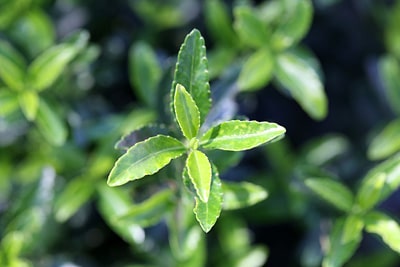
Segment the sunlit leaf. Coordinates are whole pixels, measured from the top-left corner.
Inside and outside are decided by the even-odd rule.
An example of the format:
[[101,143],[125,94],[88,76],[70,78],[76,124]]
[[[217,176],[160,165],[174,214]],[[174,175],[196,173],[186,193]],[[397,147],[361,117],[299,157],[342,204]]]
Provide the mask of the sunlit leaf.
[[200,126],[200,114],[195,102],[191,96],[181,84],[177,84],[175,91],[174,100],[174,104],[175,116],[177,121],[184,136],[189,140],[197,136],[198,131]]
[[207,202],[209,198],[211,185],[212,181],[212,174],[211,165],[206,155],[200,151],[196,150],[192,150],[187,159],[186,164],[187,172],[199,198],[202,202]]
[[8,43],[4,41],[0,40],[0,77],[4,82],[7,86],[14,90],[21,90],[24,88],[25,76],[26,65],[25,61],[21,55]]
[[35,119],[39,106],[39,99],[38,94],[34,91],[26,90],[24,91],[19,93],[18,97],[21,109],[23,112],[25,116],[29,121],[33,121]]
[[268,195],[267,191],[263,188],[257,185],[247,182],[229,182],[225,181],[222,183],[223,195],[223,209],[228,210],[237,209],[250,206],[255,204],[266,199]]
[[147,175],[150,175],[155,173],[169,163],[171,160],[180,156],[187,150],[181,142],[171,137],[162,135],[157,135],[157,136],[149,138],[144,141],[137,143],[132,147],[122,156],[116,162],[108,177],[107,185],[114,186],[121,185],[133,180],[139,179]]
[[400,119],[396,119],[385,126],[383,130],[376,135],[372,140],[368,149],[368,156],[370,159],[377,160],[385,158],[390,156],[399,151],[400,151]]
[[206,149],[216,149],[236,151],[250,149],[273,140],[281,136],[285,133],[285,128],[275,123],[251,121],[245,121],[231,120],[233,121],[224,122],[208,130],[200,139],[200,143],[199,145]]

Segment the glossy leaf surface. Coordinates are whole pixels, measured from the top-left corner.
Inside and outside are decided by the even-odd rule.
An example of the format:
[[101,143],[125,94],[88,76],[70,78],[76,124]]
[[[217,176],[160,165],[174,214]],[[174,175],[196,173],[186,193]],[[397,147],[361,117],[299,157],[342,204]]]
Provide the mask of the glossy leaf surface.
[[232,120],[220,124],[209,129],[200,139],[200,145],[207,149],[217,149],[235,151],[250,149],[273,140],[281,136],[285,133],[285,128],[275,123],[251,121],[244,121]]
[[200,114],[195,102],[191,96],[181,84],[177,84],[175,91],[174,100],[174,104],[175,116],[182,132],[185,137],[189,140],[197,136],[198,131],[200,126]]
[[255,204],[266,199],[268,195],[267,191],[260,186],[247,182],[230,182],[224,181],[222,185],[223,193],[223,209],[227,210],[231,210],[236,209],[247,207]]
[[205,233],[209,232],[216,222],[220,215],[221,210],[222,206],[222,195],[223,195],[221,183],[218,172],[214,166],[212,169],[212,182],[208,202],[204,202],[196,197],[196,204],[193,211],[194,211],[197,220]]
[[150,175],[155,173],[169,163],[171,160],[180,156],[184,153],[185,148],[181,142],[171,137],[162,135],[157,135],[159,136],[152,137],[136,144],[132,147],[123,155],[118,159],[109,175],[107,183],[111,186],[118,186],[133,180],[139,179],[147,175]]
[[206,155],[200,151],[196,150],[192,150],[187,159],[186,164],[187,172],[199,198],[202,202],[207,202],[209,198],[212,179],[212,174],[211,165]]
[[291,95],[300,105],[313,119],[320,120],[326,117],[328,106],[327,100],[323,86],[318,75],[310,65],[304,60],[292,53],[286,52],[287,53],[280,54],[277,59],[277,63],[275,71],[275,75],[279,83],[290,92]]
[[[210,109],[211,105],[209,79],[208,68],[208,64],[206,56],[206,49],[204,40],[199,31],[194,28],[186,37],[182,45],[178,54],[178,59],[176,65],[175,73],[171,91],[171,97],[174,98],[176,86],[179,83],[187,90],[195,102],[200,112],[200,124],[202,124]],[[171,101],[172,108],[174,111],[173,101]],[[175,114],[175,111],[171,113]]]

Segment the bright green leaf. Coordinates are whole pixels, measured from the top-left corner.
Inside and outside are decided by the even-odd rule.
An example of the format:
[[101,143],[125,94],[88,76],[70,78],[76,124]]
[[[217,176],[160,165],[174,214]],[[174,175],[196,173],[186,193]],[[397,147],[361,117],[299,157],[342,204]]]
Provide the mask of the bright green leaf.
[[349,260],[356,250],[357,249],[362,238],[362,229],[354,228],[355,232],[351,235],[352,239],[350,240],[346,240],[342,237],[345,230],[345,219],[338,219],[335,223],[327,241],[328,242],[327,246],[328,246],[326,254],[321,267],[341,267],[345,262]]
[[273,47],[279,50],[282,50],[294,45],[300,40],[302,39],[307,32],[311,24],[313,9],[311,0],[287,0],[283,2],[284,9],[282,10],[283,14],[279,21],[280,23],[277,28],[271,36]]
[[206,149],[217,149],[235,151],[250,149],[273,140],[283,135],[286,130],[281,126],[275,123],[251,121],[244,121],[232,120],[220,124],[209,129],[200,139],[200,146]]
[[117,218],[117,220],[127,223],[139,225],[142,227],[146,227],[151,226],[158,223],[164,216],[172,207],[172,201],[174,193],[171,189],[167,189],[157,193],[152,196],[148,199],[143,202],[138,204],[134,204],[126,213]]
[[35,119],[39,106],[39,97],[37,93],[34,91],[26,90],[19,93],[18,97],[20,105],[21,108],[25,116],[29,121],[33,121]]
[[344,185],[339,182],[329,178],[309,178],[305,180],[305,184],[312,190],[322,198],[339,209],[345,211],[350,211],[353,205],[354,200],[352,192]]
[[385,126],[383,130],[376,135],[371,142],[368,151],[368,156],[370,159],[377,160],[385,158],[392,155],[400,150],[400,119],[396,119]]
[[277,64],[275,70],[275,75],[281,85],[289,91],[291,95],[300,105],[313,119],[320,120],[326,117],[328,106],[327,99],[324,90],[323,84],[322,84],[318,75],[309,63],[301,58],[292,53],[286,52],[279,55],[277,59]]
[[0,40],[0,77],[4,82],[7,86],[14,90],[22,90],[24,86],[26,65],[25,61],[23,58],[11,45],[4,41]]
[[31,64],[28,69],[27,84],[29,88],[39,91],[46,89],[54,83],[57,79],[63,72],[68,63],[72,60],[77,53],[77,50],[74,46],[66,44],[62,44],[57,46],[52,47],[37,57]]
[[215,40],[218,40],[226,46],[228,47],[237,46],[238,42],[237,37],[232,27],[231,19],[228,13],[228,9],[224,2],[220,0],[206,0],[205,3],[205,12],[204,10],[205,20],[206,24],[209,31]]
[[260,267],[264,266],[266,261],[267,261],[268,255],[268,250],[266,247],[262,246],[255,246],[250,249],[242,255],[241,254],[239,259],[237,259],[234,265],[236,267],[246,267],[250,266],[255,267]]
[[[174,80],[172,84],[171,95],[171,100],[174,97],[176,86],[179,83],[187,90],[195,102],[200,112],[200,124],[203,123],[211,107],[210,88],[209,83],[208,64],[206,56],[206,49],[204,40],[199,31],[195,29],[186,36],[186,37],[179,51],[175,71]],[[171,107],[173,111],[172,114],[175,114],[172,100]]]
[[142,42],[139,42],[131,47],[129,54],[129,64],[130,78],[131,84],[135,90],[137,94],[148,106],[152,107],[156,106],[158,94],[157,93],[157,88],[162,76],[162,70],[157,60],[156,55],[150,46],[146,43]]
[[267,27],[263,22],[251,8],[247,6],[239,6],[234,9],[234,15],[235,19],[234,23],[234,27],[242,42],[246,45],[251,47],[258,48],[267,46],[269,42],[270,34]]
[[262,48],[250,56],[248,60],[244,64],[243,68],[239,76],[238,80],[238,84],[239,88],[243,91],[254,90],[259,89],[267,85],[271,78],[273,73],[274,61],[274,57],[271,52],[268,48]]
[[364,222],[363,221],[359,216],[350,214],[345,218],[342,236],[342,242],[345,243],[351,242],[353,240],[357,239],[362,231],[364,226]]
[[[399,91],[400,85],[400,64],[398,60],[394,57],[390,55],[386,55],[379,60],[378,64],[378,68],[379,74],[385,90],[386,98],[389,103],[391,108],[400,116],[400,89]],[[400,44],[400,39],[399,42]]]
[[198,131],[200,126],[200,114],[195,102],[191,96],[181,84],[177,84],[175,91],[174,100],[174,105],[175,115],[178,123],[184,136],[189,140],[197,136]]
[[6,90],[0,89],[0,116],[6,116],[11,114],[19,109],[19,104],[17,94],[8,90]]
[[38,129],[47,140],[49,142],[54,145],[58,146],[63,144],[67,137],[67,131],[66,126],[56,111],[49,106],[43,99],[40,99],[39,107],[36,116],[35,122]]
[[212,174],[211,165],[206,155],[200,151],[196,150],[192,150],[187,158],[186,165],[187,171],[191,181],[196,191],[197,195],[202,202],[207,202],[209,198],[212,179]]
[[262,201],[267,198],[268,194],[265,189],[257,185],[247,182],[230,182],[224,181],[222,185],[223,193],[223,209],[230,210],[237,209],[250,206]]
[[365,230],[368,232],[378,234],[387,245],[392,249],[398,253],[400,253],[400,227],[398,223],[394,220],[388,216],[382,213],[378,212],[371,212],[366,215],[364,220],[365,222]]
[[214,166],[212,169],[212,181],[209,196],[208,202],[205,202],[196,197],[196,204],[193,211],[195,214],[197,220],[205,233],[209,232],[216,222],[220,215],[221,210],[222,206],[222,194],[223,194],[222,190],[221,183],[218,172]]
[[163,135],[158,135],[153,137],[149,138],[144,141],[137,143],[133,146],[123,155],[116,162],[108,177],[107,185],[114,186],[119,186],[133,180],[139,179],[147,175],[150,175],[155,173],[165,166],[172,160],[182,155],[186,149],[181,142],[171,137]]

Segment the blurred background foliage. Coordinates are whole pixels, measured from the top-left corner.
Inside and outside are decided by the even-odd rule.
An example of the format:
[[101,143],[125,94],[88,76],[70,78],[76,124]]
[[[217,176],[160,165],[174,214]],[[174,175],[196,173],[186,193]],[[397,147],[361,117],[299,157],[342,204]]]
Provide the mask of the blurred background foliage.
[[[400,149],[400,2],[371,0],[359,1],[319,0],[305,2],[288,0],[263,1],[135,0],[125,1],[83,0],[0,0],[0,256],[1,266],[51,266],[70,267],[121,266],[128,267],[151,266],[321,266],[325,244],[334,220],[342,214],[322,201],[304,185],[306,177],[333,177],[356,192],[364,175],[379,162],[396,154]],[[223,179],[235,181],[248,180],[268,190],[268,198],[250,208],[224,212],[213,230],[205,238],[189,218],[181,223],[187,226],[181,245],[168,240],[168,222],[146,227],[114,220],[133,205],[146,199],[161,187],[158,177],[150,177],[132,185],[115,188],[106,187],[106,178],[120,152],[113,147],[120,137],[148,123],[168,121],[163,103],[170,89],[177,52],[185,36],[193,28],[198,28],[205,37],[216,117],[224,119],[239,115],[253,119],[277,122],[287,128],[286,138],[276,143],[235,156],[215,155]],[[366,233],[358,250],[345,266],[395,267],[400,264],[398,255],[373,236]],[[399,191],[394,193],[377,207],[399,221],[400,211]],[[304,85],[301,78],[286,79],[284,65],[294,61],[293,77],[308,77]],[[62,58],[53,65],[45,63],[58,56]]]

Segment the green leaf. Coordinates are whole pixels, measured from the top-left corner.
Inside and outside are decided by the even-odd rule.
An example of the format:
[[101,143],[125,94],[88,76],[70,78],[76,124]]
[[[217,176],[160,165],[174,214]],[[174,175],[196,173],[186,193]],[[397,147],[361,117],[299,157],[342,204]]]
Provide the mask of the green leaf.
[[175,115],[178,123],[184,136],[189,140],[197,136],[198,131],[200,126],[200,114],[195,102],[194,101],[191,96],[181,84],[177,84],[175,91],[174,101],[174,105]]
[[247,182],[230,182],[224,181],[222,185],[223,193],[223,209],[230,210],[242,208],[250,206],[262,201],[267,198],[268,194],[266,190],[260,186]]
[[323,86],[318,75],[309,63],[301,58],[290,52],[286,52],[279,55],[277,59],[277,64],[275,70],[275,75],[281,85],[289,91],[291,95],[300,105],[313,119],[320,120],[326,118],[328,106],[326,97]]
[[[196,104],[200,113],[200,124],[203,123],[211,107],[210,88],[209,83],[208,64],[206,56],[206,49],[203,37],[198,30],[194,29],[186,37],[180,49],[176,65],[174,78],[171,91],[171,99],[174,98],[176,86],[179,83],[189,92]],[[171,107],[173,111],[172,114],[175,114],[172,100]]]
[[7,86],[14,90],[21,90],[24,88],[25,76],[26,64],[23,58],[11,45],[4,41],[0,40],[0,77],[4,82]]
[[390,8],[390,12],[388,12],[387,17],[389,17],[385,20],[387,24],[385,28],[384,39],[387,50],[398,57],[400,57],[400,33],[398,29],[400,28],[400,4],[399,2],[395,2]]
[[17,94],[14,93],[8,90],[2,90],[1,88],[0,93],[0,116],[5,116],[5,117],[11,114],[19,109],[19,104]]
[[209,66],[209,75],[210,79],[216,78],[217,77],[223,73],[227,68],[232,65],[232,61],[233,61],[236,55],[236,51],[232,49],[230,49],[224,46],[218,46],[213,48],[213,50],[209,50],[208,53],[208,57],[207,55]]
[[351,240],[347,240],[343,238],[343,234],[345,230],[345,219],[338,219],[335,223],[331,232],[329,236],[327,252],[322,264],[322,267],[341,267],[345,262],[349,260],[354,253],[358,247],[362,238],[362,233],[359,227],[354,228],[355,232],[351,235],[352,239]]
[[172,160],[182,155],[186,150],[183,144],[179,141],[171,137],[163,135],[159,135],[149,138],[144,141],[137,143],[133,146],[123,155],[117,160],[108,177],[107,185],[114,186],[118,186],[134,180],[139,179],[147,175],[150,175],[155,173],[165,166]]
[[31,64],[28,69],[27,78],[27,86],[32,89],[39,91],[46,89],[52,85],[63,72],[68,63],[74,58],[78,51],[74,46],[67,44],[62,44],[57,46],[52,47],[37,57]]
[[357,239],[362,231],[364,226],[364,222],[363,221],[359,216],[350,214],[345,218],[343,231],[342,236],[342,242],[345,243],[351,242],[353,240]]
[[93,181],[85,178],[86,177],[78,177],[67,184],[64,190],[57,197],[55,204],[55,216],[58,222],[64,222],[76,213],[80,207],[81,207],[88,201],[95,191],[95,187],[93,185]]
[[251,121],[247,121],[231,120],[233,121],[224,122],[208,130],[200,139],[200,146],[206,149],[217,149],[235,151],[250,149],[273,140],[283,135],[286,130],[281,126],[275,123]]
[[400,150],[400,119],[396,119],[385,126],[383,130],[376,135],[371,142],[368,151],[368,157],[373,160],[383,159],[387,157],[392,155]]
[[339,182],[328,178],[309,178],[305,180],[306,187],[308,187],[326,201],[333,205],[337,208],[341,210],[346,212],[350,211],[353,206],[354,198],[352,193],[346,186]]
[[186,165],[187,171],[191,181],[196,191],[197,195],[202,202],[207,202],[209,197],[212,179],[212,174],[211,165],[206,155],[200,151],[196,150],[192,150],[187,158]]
[[398,253],[400,253],[400,227],[398,223],[394,220],[388,216],[382,213],[378,212],[371,212],[366,215],[364,219],[365,225],[365,230],[368,232],[378,234],[387,245],[392,249]]
[[57,112],[52,108],[42,99],[40,99],[39,107],[36,116],[35,122],[38,129],[47,140],[49,142],[54,145],[58,146],[64,144],[67,137],[67,131],[66,126],[59,116]]
[[205,22],[210,33],[215,40],[217,40],[225,46],[228,47],[234,47],[238,45],[238,39],[232,27],[231,19],[228,13],[228,9],[224,2],[220,0],[205,0],[205,9],[204,13],[205,17]]
[[29,121],[33,121],[35,119],[39,106],[39,97],[37,93],[34,91],[26,90],[19,93],[18,98],[20,105],[21,108],[25,116]]
[[[400,63],[395,57],[390,55],[386,55],[379,60],[378,64],[378,68],[379,74],[385,90],[386,98],[390,105],[393,111],[400,115],[400,89],[399,91],[400,85]],[[399,42],[400,44],[400,39]]]
[[152,107],[156,106],[158,94],[157,93],[158,86],[162,76],[162,70],[158,62],[155,54],[151,47],[145,42],[138,42],[131,47],[129,54],[129,64],[130,78],[131,84],[137,94],[148,106]]
[[270,36],[270,33],[267,27],[263,22],[251,8],[247,6],[239,6],[234,9],[234,17],[235,19],[234,24],[234,28],[239,36],[241,41],[246,45],[250,47],[257,48],[264,47],[268,45]]
[[266,247],[258,245],[250,248],[249,251],[244,251],[246,252],[241,251],[242,255],[239,255],[239,257],[235,262],[235,267],[246,267],[250,266],[255,267],[260,267],[264,266],[266,261],[267,261],[268,255],[268,250]]
[[307,32],[311,24],[313,12],[312,2],[309,0],[285,0],[287,1],[282,1],[284,6],[282,17],[280,19],[280,23],[277,28],[274,32],[271,37],[271,42],[273,43],[273,47],[280,51],[285,49],[296,44],[300,40],[302,39]]
[[274,61],[275,61],[274,57],[271,52],[268,48],[262,48],[249,57],[249,59],[245,62],[242,70],[239,76],[238,80],[238,84],[239,88],[243,91],[256,90],[261,88],[267,85],[271,78],[273,73]]
[[392,193],[399,188],[400,184],[400,154],[397,155],[383,162],[368,172],[362,181],[358,191],[357,198],[357,203],[361,209],[365,211],[370,209],[388,197]]
[[151,226],[158,223],[164,216],[172,207],[173,202],[172,201],[174,193],[171,189],[167,189],[162,191],[155,194],[148,199],[141,203],[133,205],[126,213],[116,219],[127,224],[134,224],[139,225],[142,227],[146,227]]
[[204,232],[209,232],[216,222],[220,215],[221,210],[222,206],[222,188],[221,183],[218,172],[215,166],[213,166],[212,171],[212,182],[210,190],[209,198],[207,202],[205,202],[200,199],[196,197],[196,204],[193,210],[196,216],[196,218]]

